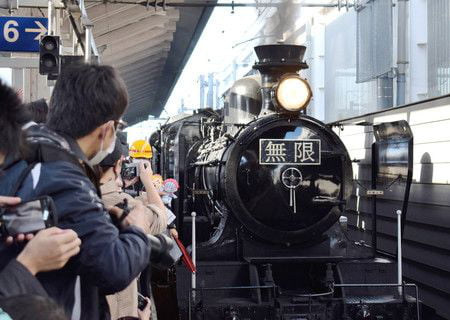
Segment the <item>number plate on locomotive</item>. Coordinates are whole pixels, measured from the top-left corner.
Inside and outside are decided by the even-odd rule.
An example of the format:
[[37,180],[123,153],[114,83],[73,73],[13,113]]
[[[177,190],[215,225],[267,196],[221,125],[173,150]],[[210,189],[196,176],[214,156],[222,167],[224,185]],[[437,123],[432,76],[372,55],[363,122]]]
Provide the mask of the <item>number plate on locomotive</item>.
[[302,139],[298,140],[288,139],[259,139],[259,164],[264,165],[291,164],[292,165],[321,165],[321,140],[317,139]]

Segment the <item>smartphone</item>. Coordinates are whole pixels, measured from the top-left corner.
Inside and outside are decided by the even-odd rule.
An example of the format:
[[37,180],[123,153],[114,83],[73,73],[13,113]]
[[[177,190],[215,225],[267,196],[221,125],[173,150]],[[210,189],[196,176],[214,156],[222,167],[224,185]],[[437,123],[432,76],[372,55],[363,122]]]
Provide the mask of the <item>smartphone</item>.
[[144,310],[148,303],[147,299],[141,294],[138,291],[138,307],[140,311]]
[[43,229],[49,228],[57,225],[57,217],[55,205],[52,198],[48,196],[45,196],[37,198],[19,204],[14,206],[7,206],[0,209],[0,235],[3,239],[9,236],[15,237],[19,234],[26,234],[35,233]]

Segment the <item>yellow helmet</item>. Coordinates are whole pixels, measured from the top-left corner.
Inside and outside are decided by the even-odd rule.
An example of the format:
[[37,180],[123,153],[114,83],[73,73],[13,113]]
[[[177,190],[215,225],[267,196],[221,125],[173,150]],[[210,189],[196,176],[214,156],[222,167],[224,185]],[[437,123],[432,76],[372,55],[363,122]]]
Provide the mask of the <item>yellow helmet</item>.
[[143,140],[137,140],[132,143],[132,144],[129,150],[129,153],[130,157],[135,158],[140,158],[151,159],[152,157],[152,149],[150,145],[147,141]]

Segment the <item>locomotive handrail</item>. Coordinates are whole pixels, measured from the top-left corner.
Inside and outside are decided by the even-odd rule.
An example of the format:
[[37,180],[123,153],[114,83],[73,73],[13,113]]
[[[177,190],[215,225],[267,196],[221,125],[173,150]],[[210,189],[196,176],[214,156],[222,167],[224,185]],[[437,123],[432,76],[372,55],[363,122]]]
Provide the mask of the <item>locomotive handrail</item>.
[[378,284],[379,283],[373,284],[353,283],[349,284],[334,284],[334,287],[403,287],[417,287],[417,285],[413,283],[409,283],[395,284],[391,283],[387,284],[382,283]]
[[342,205],[346,204],[346,201],[344,200],[338,199],[334,197],[319,196],[315,196],[314,198],[313,196],[312,203],[315,204],[319,204],[338,205]]
[[269,289],[278,287],[276,286],[238,286],[236,287],[207,287],[197,288],[193,288],[190,290],[197,291],[202,291],[207,290],[205,291],[212,290],[210,291],[219,290],[227,290],[242,289],[240,290],[247,289]]
[[310,298],[308,299],[322,297],[332,295],[334,295],[335,291],[333,288],[330,288],[330,291],[326,292],[317,293],[301,294],[287,294],[288,296],[300,298]]
[[245,127],[250,125],[250,123],[235,123],[227,122],[213,121],[205,123],[200,123],[200,121],[183,121],[184,124],[188,124],[201,125],[201,124],[206,125],[228,125],[232,126]]
[[195,162],[190,164],[190,167],[205,166],[210,166],[208,165],[214,166],[222,163],[223,164],[224,162],[220,160],[215,159],[210,161]]

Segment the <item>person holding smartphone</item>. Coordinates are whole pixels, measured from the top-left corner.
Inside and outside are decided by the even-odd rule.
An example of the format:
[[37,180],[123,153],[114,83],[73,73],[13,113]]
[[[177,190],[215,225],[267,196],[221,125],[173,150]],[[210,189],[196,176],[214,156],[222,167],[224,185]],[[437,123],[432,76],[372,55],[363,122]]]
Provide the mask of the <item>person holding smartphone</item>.
[[[101,173],[100,186],[103,201],[107,207],[122,207],[125,199],[129,210],[140,203],[145,206],[145,211],[148,222],[148,227],[145,231],[147,234],[156,235],[165,231],[167,224],[167,216],[165,213],[165,208],[160,197],[151,180],[152,172],[150,165],[147,161],[139,163],[139,176],[147,192],[141,196],[134,198],[121,190],[124,184],[121,176],[122,160],[127,152],[125,137],[119,133],[117,137],[115,147],[112,153],[100,163],[100,169]],[[140,300],[138,296],[138,282],[134,279],[127,288],[112,295],[107,295],[107,301],[109,306],[111,319],[116,320],[124,318],[136,318],[148,320],[151,311],[149,299],[142,296]],[[120,220],[120,212],[118,212],[119,218]]]
[[[24,202],[45,196],[53,200],[59,228],[74,230],[82,241],[79,252],[58,272],[50,271],[36,275],[50,297],[63,307],[69,317],[84,319],[104,319],[107,315],[105,296],[124,289],[137,277],[146,266],[150,258],[149,240],[144,231],[147,227],[143,204],[132,209],[124,221],[125,227],[119,230],[112,224],[106,207],[99,196],[98,179],[94,168],[113,150],[116,131],[128,104],[128,96],[125,84],[116,70],[111,66],[81,63],[72,65],[61,72],[53,90],[46,124],[34,126],[33,130],[26,132],[30,152],[28,156],[9,155],[0,177],[0,195],[17,195]],[[11,123],[16,116],[4,110],[4,100],[1,98],[0,115],[0,131],[0,148],[4,145],[2,141],[11,139],[9,143],[17,143],[20,132],[3,131],[3,125]],[[0,243],[0,270],[19,254],[16,248]]]
[[[33,294],[46,296],[47,294],[35,276],[38,272],[60,269],[74,256],[79,253],[81,241],[73,230],[63,230],[55,227],[39,231],[36,235],[30,234],[20,234],[14,239],[10,236],[5,240],[8,246],[19,246],[22,242],[27,244],[16,258],[11,260],[0,272],[0,297],[6,297],[24,294]],[[22,131],[22,124],[27,121],[28,117],[19,99],[12,89],[0,81],[0,100],[2,104],[0,111],[0,180],[2,176],[2,171],[7,165],[22,157],[25,149],[26,149]],[[9,197],[0,195],[0,207],[20,205],[21,200],[17,197]]]

